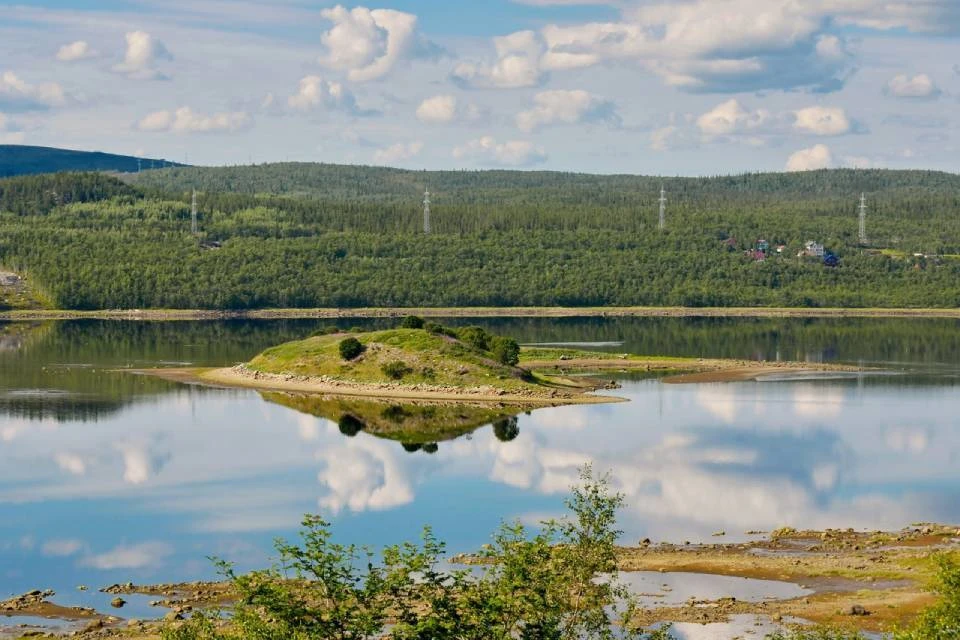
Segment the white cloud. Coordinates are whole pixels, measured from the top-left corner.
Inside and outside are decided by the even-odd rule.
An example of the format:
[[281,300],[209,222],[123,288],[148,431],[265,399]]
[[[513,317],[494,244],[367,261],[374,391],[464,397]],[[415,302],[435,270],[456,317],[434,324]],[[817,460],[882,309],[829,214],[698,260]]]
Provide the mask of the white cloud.
[[752,112],[748,111],[734,98],[719,105],[710,111],[700,116],[696,122],[697,126],[704,135],[708,137],[725,136],[749,132],[763,127],[771,123],[773,116],[768,110],[760,109]]
[[162,110],[147,115],[137,123],[136,128],[141,131],[148,132],[170,132],[179,134],[196,133],[220,133],[240,131],[249,128],[252,124],[250,116],[244,112],[224,112],[207,115],[194,112],[191,108],[184,106],[174,111]]
[[420,154],[424,146],[423,142],[418,141],[409,143],[399,143],[386,148],[377,150],[374,155],[374,159],[377,164],[390,165],[408,160]]
[[146,32],[140,30],[126,33],[126,49],[123,62],[113,66],[113,71],[138,80],[158,80],[169,78],[156,67],[161,60],[172,60],[172,56],[164,44]]
[[63,540],[51,540],[43,544],[41,548],[41,552],[44,556],[51,557],[68,557],[76,554],[83,550],[85,546],[82,541],[73,539],[65,539]]
[[56,55],[57,60],[64,62],[72,62],[94,57],[98,54],[89,46],[88,42],[82,40],[61,46]]
[[517,127],[528,133],[542,127],[559,124],[575,124],[587,122],[606,122],[616,126],[621,122],[613,103],[582,90],[567,91],[566,90],[540,92],[534,96],[535,108],[519,113],[516,118]]
[[448,124],[453,122],[457,116],[458,108],[458,101],[456,97],[451,95],[439,95],[426,99],[421,103],[416,112],[417,118],[422,122],[428,124]]
[[736,99],[731,99],[720,104],[710,111],[700,116],[695,123],[706,140],[725,139],[735,136],[748,136],[747,141],[755,141],[760,144],[764,143],[763,136],[780,136],[792,133],[820,136],[834,136],[849,133],[853,128],[853,123],[842,108],[815,106],[804,108],[790,112],[774,113],[766,109],[749,110]]
[[298,92],[287,99],[289,107],[301,111],[307,111],[320,108],[328,110],[342,110],[350,113],[359,114],[355,96],[341,83],[328,81],[316,75],[310,75],[301,79],[299,83]]
[[79,455],[68,453],[60,453],[55,456],[55,460],[59,468],[73,475],[80,476],[86,474],[87,466],[85,460]]
[[498,61],[491,65],[469,62],[461,63],[453,70],[452,79],[463,86],[474,88],[491,88],[512,89],[538,86],[544,82],[546,75],[541,69],[540,58],[545,48],[537,34],[532,31],[522,31],[493,39]]
[[530,166],[544,162],[548,159],[545,150],[528,141],[509,141],[501,143],[489,135],[470,141],[464,145],[456,148],[453,154],[456,159],[472,159],[482,164],[488,165],[517,167]]
[[[636,65],[662,77],[667,84],[689,91],[708,92],[731,92],[798,87],[826,91],[839,89],[849,71],[851,58],[842,39],[826,32],[831,18],[841,15],[843,7],[827,5],[850,2],[769,2],[765,0],[696,0],[684,2],[642,4],[623,10],[623,20],[616,22],[547,26],[541,31],[546,48],[539,65],[544,71],[583,68],[607,62],[622,62]],[[875,0],[860,0],[858,4],[871,3]]]
[[923,73],[910,77],[904,74],[897,75],[888,82],[885,88],[886,94],[898,98],[927,99],[935,98],[940,96],[942,92],[929,75]]
[[105,571],[122,569],[133,570],[159,567],[165,558],[173,554],[173,548],[168,544],[161,542],[145,542],[140,544],[130,545],[120,545],[109,551],[98,555],[89,556],[81,560],[81,566]]
[[12,71],[5,71],[0,77],[0,108],[15,111],[23,111],[42,110],[55,107],[64,107],[68,101],[68,97],[61,85],[54,83],[29,84]]
[[786,170],[790,172],[808,171],[828,168],[833,165],[833,156],[831,150],[826,145],[818,144],[813,147],[800,150],[791,155],[786,166]]
[[319,483],[327,488],[328,493],[319,499],[319,506],[336,514],[347,508],[354,512],[388,509],[410,503],[414,498],[413,486],[404,462],[397,453],[398,449],[394,443],[364,437],[347,441],[341,446],[331,448],[320,454],[320,459],[326,464],[325,469],[318,474]]
[[819,136],[834,136],[849,133],[853,126],[850,119],[842,108],[813,106],[795,111],[795,117],[794,128],[801,132]]
[[357,7],[351,10],[339,5],[333,8],[323,10],[321,15],[334,25],[321,35],[321,41],[327,52],[318,61],[326,67],[346,72],[350,82],[366,82],[382,78],[388,74],[402,61],[435,54],[436,47],[425,41],[417,32],[417,16],[399,11],[384,9],[371,10],[364,7]]

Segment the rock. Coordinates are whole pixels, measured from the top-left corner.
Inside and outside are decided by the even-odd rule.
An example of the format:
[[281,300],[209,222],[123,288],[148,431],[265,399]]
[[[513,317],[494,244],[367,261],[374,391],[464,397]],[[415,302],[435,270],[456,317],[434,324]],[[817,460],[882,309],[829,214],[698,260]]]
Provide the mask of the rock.
[[783,618],[782,614],[778,613],[774,613],[771,618],[774,622],[778,622],[776,623],[782,622]]
[[86,625],[83,629],[83,633],[94,631],[104,628],[104,621],[101,619],[95,619]]
[[726,532],[721,530],[716,532],[712,534],[712,537],[722,537],[726,536]]
[[650,538],[644,538],[640,543],[641,546],[649,546],[653,543],[652,542]]
[[121,608],[126,604],[125,600],[119,597],[115,597],[110,603],[112,607],[117,608]]
[[170,611],[164,616],[164,620],[169,621],[179,621],[184,619],[183,615],[176,611]]
[[85,585],[80,585],[76,588],[80,591],[87,591],[88,589],[89,588]]
[[858,604],[850,607],[848,611],[848,615],[855,616],[866,616],[871,614],[864,606]]

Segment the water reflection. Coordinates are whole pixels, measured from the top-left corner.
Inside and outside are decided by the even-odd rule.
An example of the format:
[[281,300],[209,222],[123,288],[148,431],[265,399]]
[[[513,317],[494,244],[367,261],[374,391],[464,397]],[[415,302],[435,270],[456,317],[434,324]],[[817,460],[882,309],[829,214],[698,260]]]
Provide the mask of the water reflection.
[[[778,526],[896,528],[921,520],[960,521],[960,434],[955,423],[960,403],[952,383],[925,384],[930,375],[681,386],[627,380],[621,392],[630,403],[543,409],[527,414],[517,407],[454,407],[424,403],[387,404],[298,395],[200,389],[111,372],[123,362],[139,367],[151,359],[225,365],[278,338],[239,332],[237,352],[219,344],[230,337],[213,335],[215,344],[163,347],[149,330],[120,341],[117,354],[93,356],[90,345],[70,330],[55,340],[64,350],[25,357],[48,337],[0,357],[3,389],[59,390],[117,399],[117,408],[86,422],[88,414],[4,412],[0,423],[0,593],[50,587],[66,593],[79,584],[184,580],[211,577],[208,554],[220,555],[249,568],[267,563],[272,537],[293,534],[303,513],[321,511],[334,520],[337,534],[345,540],[375,545],[417,537],[421,524],[431,523],[453,552],[474,550],[504,518],[534,522],[557,513],[583,462],[607,471],[629,504],[621,523],[627,542],[640,538],[706,540],[719,529],[733,537]],[[89,341],[105,350],[110,340],[94,333]],[[44,370],[41,358],[66,364]]]

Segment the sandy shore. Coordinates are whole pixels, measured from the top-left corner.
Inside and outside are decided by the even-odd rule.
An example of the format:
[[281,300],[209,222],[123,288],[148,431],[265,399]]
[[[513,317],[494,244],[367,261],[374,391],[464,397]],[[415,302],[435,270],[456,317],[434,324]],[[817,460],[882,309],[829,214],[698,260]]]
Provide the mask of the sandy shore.
[[166,369],[144,370],[137,372],[179,382],[209,385],[219,387],[253,389],[260,391],[281,391],[368,398],[402,400],[427,400],[472,403],[491,403],[542,406],[556,406],[574,404],[599,404],[625,402],[621,398],[589,394],[596,386],[585,384],[581,387],[557,388],[546,387],[525,393],[511,393],[491,387],[470,387],[462,389],[421,385],[408,386],[400,384],[367,384],[346,382],[303,376],[269,374],[251,371],[242,366],[216,369]]
[[102,319],[143,321],[182,320],[261,319],[393,318],[414,315],[433,318],[470,317],[536,317],[551,318],[574,317],[706,317],[729,318],[743,317],[764,318],[931,318],[960,319],[960,309],[954,308],[945,309],[811,308],[760,308],[610,307],[441,307],[437,308],[370,308],[270,309],[230,311],[224,310],[191,310],[145,309],[80,311],[62,310],[27,310],[0,312],[0,320],[45,320]]
[[794,374],[816,374],[832,372],[856,373],[865,370],[857,366],[826,363],[776,362],[723,359],[646,358],[628,357],[624,358],[574,358],[562,361],[552,360],[537,360],[523,361],[522,366],[529,369],[551,373],[596,372],[608,372],[613,371],[626,372],[667,373],[672,374],[662,380],[667,384],[730,382],[756,380],[773,375]]

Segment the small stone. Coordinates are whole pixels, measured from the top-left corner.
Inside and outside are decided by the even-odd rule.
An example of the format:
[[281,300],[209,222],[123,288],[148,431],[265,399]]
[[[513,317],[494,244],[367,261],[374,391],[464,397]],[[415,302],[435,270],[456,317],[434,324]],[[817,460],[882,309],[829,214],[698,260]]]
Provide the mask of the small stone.
[[775,622],[778,622],[776,623],[782,622],[783,619],[782,614],[778,613],[774,613],[771,619]]
[[169,611],[164,617],[165,620],[170,621],[179,621],[184,619],[183,615],[176,611]]
[[115,597],[110,603],[112,607],[117,608],[121,608],[126,604],[125,600],[119,597]]
[[855,616],[867,616],[870,612],[863,606],[858,604],[850,607],[848,611],[848,615]]
[[87,591],[88,589],[89,588],[85,585],[80,585],[76,588],[80,591]]
[[89,632],[101,629],[104,627],[104,621],[101,619],[95,619],[89,623],[84,627],[83,632]]

